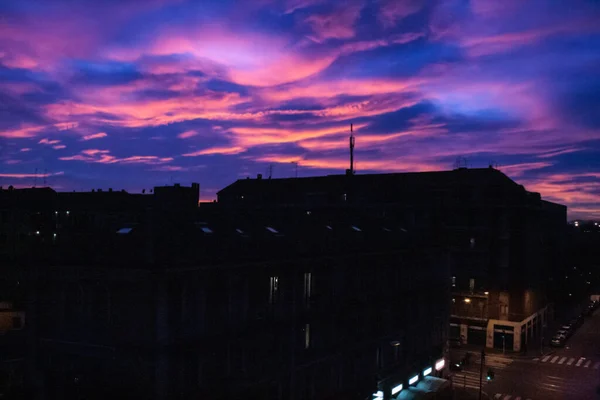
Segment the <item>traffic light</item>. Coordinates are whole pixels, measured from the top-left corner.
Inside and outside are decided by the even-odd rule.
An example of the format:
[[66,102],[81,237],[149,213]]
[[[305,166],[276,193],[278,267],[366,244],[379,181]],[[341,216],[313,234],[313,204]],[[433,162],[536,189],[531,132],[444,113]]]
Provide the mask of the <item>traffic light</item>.
[[487,381],[490,381],[494,379],[494,371],[492,369],[488,369],[487,374]]

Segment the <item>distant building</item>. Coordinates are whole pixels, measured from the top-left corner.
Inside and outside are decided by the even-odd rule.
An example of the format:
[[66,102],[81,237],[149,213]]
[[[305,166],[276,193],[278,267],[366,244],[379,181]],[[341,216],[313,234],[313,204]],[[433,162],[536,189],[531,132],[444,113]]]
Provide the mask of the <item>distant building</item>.
[[[24,283],[28,340],[27,387],[33,390],[32,397],[69,398],[77,395],[90,399],[117,395],[148,399],[229,398],[292,399],[369,398],[380,392],[382,400],[392,398],[425,382],[445,385],[446,364],[450,300],[450,274],[447,253],[436,231],[409,228],[401,214],[376,212],[359,205],[322,205],[291,207],[224,207],[217,203],[197,208],[197,199],[176,187],[155,189],[153,195],[130,195],[119,192],[98,192],[81,194],[41,192],[56,199],[47,209],[45,225],[13,224],[29,234],[19,244],[20,252],[12,253],[12,265],[20,264]],[[34,208],[23,215],[38,215]],[[42,235],[42,226],[52,234]]]
[[522,344],[539,335],[545,320],[551,316],[550,302],[547,296],[548,283],[558,275],[565,261],[566,206],[542,200],[539,194],[530,192],[494,168],[472,169],[460,168],[452,171],[353,175],[335,175],[304,178],[272,179],[241,179],[218,192],[218,203],[233,209],[248,206],[263,207],[334,205],[348,204],[368,210],[373,215],[393,215],[402,220],[406,229],[438,232],[442,229],[449,252],[452,272],[451,283],[453,292],[451,336],[465,342],[519,351]]

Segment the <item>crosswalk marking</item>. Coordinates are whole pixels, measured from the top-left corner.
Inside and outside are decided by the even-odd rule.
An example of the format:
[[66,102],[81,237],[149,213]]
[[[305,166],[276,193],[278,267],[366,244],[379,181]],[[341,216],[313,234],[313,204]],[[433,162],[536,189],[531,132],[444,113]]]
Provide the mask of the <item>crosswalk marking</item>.
[[574,358],[570,358],[568,362],[567,361],[567,365],[572,365],[572,363],[573,363],[575,359]]
[[596,370],[600,368],[600,362],[596,362],[593,368]]
[[552,363],[555,363],[557,359],[558,361],[559,357],[560,356],[555,356],[555,358],[554,356],[550,362]]
[[576,364],[577,368],[578,367],[583,363],[584,359],[585,358],[580,358],[578,362]]
[[560,361],[559,360],[558,364],[562,364],[566,361],[567,357],[562,357]]
[[585,363],[584,368],[588,368],[590,366],[591,362],[591,360],[588,360],[586,364]]
[[541,362],[545,362],[552,357],[550,356],[552,355],[548,355],[544,357],[543,357],[541,361]]

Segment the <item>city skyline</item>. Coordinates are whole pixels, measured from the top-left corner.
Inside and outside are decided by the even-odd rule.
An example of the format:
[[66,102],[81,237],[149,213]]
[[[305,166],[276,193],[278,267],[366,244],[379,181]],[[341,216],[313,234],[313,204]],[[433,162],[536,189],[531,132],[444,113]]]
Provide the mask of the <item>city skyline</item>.
[[544,198],[568,205],[570,218],[600,218],[600,117],[597,112],[600,77],[598,73],[600,29],[595,21],[600,8],[588,1],[554,5],[544,1],[519,2],[457,1],[436,2],[358,1],[336,2],[317,0],[226,2],[193,2],[178,0],[87,2],[29,0],[0,5],[0,95],[3,111],[0,120],[0,185],[22,187],[45,183],[59,190],[87,190],[110,187],[134,192],[160,184],[200,182],[202,200],[214,199],[216,191],[239,178],[267,172],[272,163],[274,177],[309,176],[343,172],[349,166],[348,139],[350,124],[354,124],[356,139],[356,168],[359,173],[451,170],[458,157],[465,157],[472,168],[494,165],[531,191],[540,192]]

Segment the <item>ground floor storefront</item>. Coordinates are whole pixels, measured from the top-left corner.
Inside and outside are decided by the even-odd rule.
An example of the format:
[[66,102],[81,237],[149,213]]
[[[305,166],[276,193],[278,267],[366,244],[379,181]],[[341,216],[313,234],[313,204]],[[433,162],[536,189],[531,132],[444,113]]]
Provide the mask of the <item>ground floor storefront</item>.
[[543,336],[543,331],[549,321],[553,319],[552,305],[548,305],[522,320],[518,321],[487,319],[489,320],[461,318],[457,316],[452,317],[450,325],[450,337],[453,343],[460,345],[464,344],[477,345],[498,349],[504,352],[518,352],[525,351],[535,343],[540,342]]

